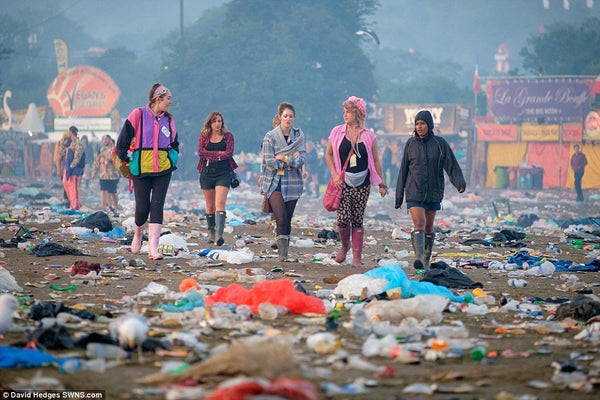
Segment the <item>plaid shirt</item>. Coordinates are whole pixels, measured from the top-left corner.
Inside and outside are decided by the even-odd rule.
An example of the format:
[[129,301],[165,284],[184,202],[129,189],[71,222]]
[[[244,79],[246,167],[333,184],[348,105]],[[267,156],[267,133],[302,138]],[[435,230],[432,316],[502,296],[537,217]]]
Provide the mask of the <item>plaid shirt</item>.
[[198,172],[202,172],[203,167],[211,163],[224,160],[229,160],[229,164],[232,170],[235,170],[238,166],[233,158],[234,146],[234,135],[230,132],[226,132],[224,136],[226,147],[225,151],[213,151],[205,150],[209,142],[209,136],[201,133],[199,139],[198,151],[197,153],[200,159],[197,168]]
[[[296,200],[301,197],[303,190],[302,168],[304,164],[306,150],[303,142],[297,150],[301,153],[298,157],[289,154],[289,163],[287,164],[280,160],[275,159],[275,155],[281,153],[281,147],[278,145],[274,135],[281,130],[279,126],[274,129],[266,133],[262,143],[262,153],[263,165],[261,173],[261,194],[266,194],[270,197],[281,181],[281,191],[284,201]],[[290,135],[290,139],[294,142],[301,139],[303,141],[304,135],[302,131],[298,128],[292,128]],[[277,174],[280,169],[284,171],[283,175]]]

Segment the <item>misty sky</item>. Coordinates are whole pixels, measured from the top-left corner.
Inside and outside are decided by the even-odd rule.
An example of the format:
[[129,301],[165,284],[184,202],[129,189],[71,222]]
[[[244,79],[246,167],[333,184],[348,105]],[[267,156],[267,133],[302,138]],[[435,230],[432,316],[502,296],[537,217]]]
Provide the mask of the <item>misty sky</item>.
[[[505,43],[509,48],[511,59],[511,67],[520,67],[521,63],[518,53],[526,44],[527,36],[538,34],[540,25],[561,21],[573,24],[580,23],[589,17],[600,18],[600,0],[594,0],[594,8],[586,8],[587,0],[569,0],[570,10],[564,10],[563,0],[549,0],[550,8],[545,10],[542,0],[380,0],[381,7],[372,18],[372,23],[381,41],[379,48],[366,50],[379,52],[378,57],[384,57],[391,50],[416,52],[437,61],[448,60],[460,65],[465,69],[463,84],[472,76],[475,64],[479,64],[480,76],[494,74],[494,55],[500,44]],[[79,23],[87,33],[99,39],[101,45],[118,47],[123,46],[142,53],[168,32],[180,32],[181,8],[182,3],[184,25],[191,25],[208,9],[225,4],[227,0],[30,0],[14,3],[18,0],[0,0],[0,5],[4,10],[37,4],[55,7],[56,11]],[[45,23],[52,23],[50,15]],[[279,3],[273,0],[274,8]]]

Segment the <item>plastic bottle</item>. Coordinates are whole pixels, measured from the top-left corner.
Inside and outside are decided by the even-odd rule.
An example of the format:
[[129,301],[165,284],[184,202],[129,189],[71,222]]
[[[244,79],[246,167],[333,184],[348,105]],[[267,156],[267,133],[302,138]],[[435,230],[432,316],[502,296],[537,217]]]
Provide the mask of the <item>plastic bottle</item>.
[[274,320],[276,319],[278,315],[278,311],[276,306],[270,303],[266,302],[259,304],[258,309],[259,315],[262,320]]
[[517,307],[517,311],[523,313],[524,313],[529,316],[539,316],[543,315],[541,306],[537,305],[538,304],[526,303],[520,303]]
[[553,263],[549,261],[545,261],[540,265],[541,273],[544,275],[548,275],[546,276],[552,275],[555,271],[556,269]]
[[518,269],[518,265],[515,263],[507,263],[504,265],[504,269],[508,271],[512,271]]
[[484,346],[477,346],[470,351],[470,358],[476,361],[479,361],[486,357],[487,351]]
[[394,258],[382,258],[378,261],[378,265],[381,266],[394,265],[398,263],[398,262],[399,261]]
[[73,359],[69,359],[62,363],[60,367],[60,371],[64,373],[74,373],[82,371],[86,371],[102,373],[106,372],[106,362],[104,358],[97,358],[89,360]]
[[522,279],[509,279],[508,282],[509,286],[516,287],[526,287],[528,283],[526,280]]
[[492,260],[494,261],[489,262],[488,267],[488,269],[504,269],[502,263],[496,260]]
[[238,317],[242,320],[248,320],[252,318],[253,314],[249,306],[244,304],[237,306],[235,312]]
[[311,239],[298,239],[295,243],[296,246],[299,247],[313,247],[314,243],[315,242]]
[[115,345],[102,343],[88,343],[86,349],[86,356],[89,358],[119,359],[123,359],[128,357],[128,353],[120,347]]
[[409,252],[406,250],[399,250],[401,251],[397,251],[394,253],[394,257],[398,259],[404,258],[408,256]]
[[310,336],[306,339],[306,343],[307,347],[320,354],[329,353],[334,352],[337,347],[339,347],[339,341],[337,337],[333,334],[329,332],[319,332]]

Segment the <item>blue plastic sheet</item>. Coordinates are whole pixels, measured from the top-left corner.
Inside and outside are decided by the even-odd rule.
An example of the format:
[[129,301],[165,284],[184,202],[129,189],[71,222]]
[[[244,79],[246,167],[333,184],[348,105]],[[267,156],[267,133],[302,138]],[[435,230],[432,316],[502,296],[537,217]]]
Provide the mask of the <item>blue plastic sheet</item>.
[[396,264],[391,264],[367,271],[363,275],[378,279],[385,279],[389,283],[382,289],[385,291],[396,288],[401,288],[401,294],[402,298],[408,298],[420,295],[429,294],[435,294],[443,296],[452,301],[465,303],[466,302],[472,302],[472,295],[466,294],[462,296],[458,296],[446,287],[436,285],[430,282],[411,281],[400,266]]
[[11,346],[0,346],[0,368],[23,368],[38,367],[49,364],[56,363],[60,365],[67,361],[72,359],[67,358],[63,359],[55,357],[53,355],[34,349],[24,349]]
[[512,263],[516,264],[521,268],[523,267],[523,263],[527,262],[530,267],[540,265],[545,261],[551,261],[555,267],[555,271],[571,271],[575,270],[571,267],[574,261],[570,260],[547,260],[549,259],[534,256],[530,256],[527,251],[521,250],[516,253],[508,258],[508,263]]

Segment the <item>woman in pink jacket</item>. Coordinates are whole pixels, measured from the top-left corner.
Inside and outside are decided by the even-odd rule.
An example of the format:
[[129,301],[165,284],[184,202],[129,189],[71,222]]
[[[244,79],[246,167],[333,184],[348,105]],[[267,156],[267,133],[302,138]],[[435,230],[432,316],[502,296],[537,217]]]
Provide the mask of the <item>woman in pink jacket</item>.
[[[380,194],[383,198],[387,193],[387,186],[383,183],[381,165],[378,154],[376,136],[373,131],[365,127],[366,113],[366,102],[360,98],[351,95],[343,104],[343,113],[344,123],[333,128],[328,138],[326,153],[326,161],[334,183],[338,188],[343,187],[340,205],[337,211],[337,222],[341,245],[336,257],[338,263],[344,262],[350,246],[350,238],[352,238],[353,267],[360,267],[362,263],[362,250],[364,234],[363,222],[364,214],[372,185],[378,185]],[[343,181],[340,176],[344,164],[348,158],[348,162]]]

